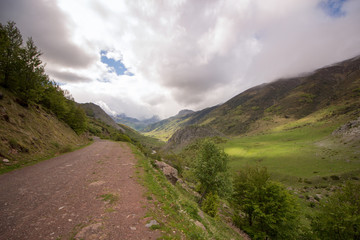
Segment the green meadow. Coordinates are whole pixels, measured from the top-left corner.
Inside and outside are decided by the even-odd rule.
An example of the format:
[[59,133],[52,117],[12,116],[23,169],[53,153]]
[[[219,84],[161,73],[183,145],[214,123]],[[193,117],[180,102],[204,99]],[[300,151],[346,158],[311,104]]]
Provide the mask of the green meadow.
[[360,155],[358,145],[354,145],[341,143],[339,138],[331,137],[331,132],[340,125],[329,122],[309,122],[299,121],[272,129],[266,133],[259,134],[251,136],[245,136],[231,139],[223,145],[225,151],[231,158],[230,166],[231,170],[235,171],[247,165],[257,165],[266,167],[275,179],[284,182],[301,178],[314,179],[336,175],[340,176],[360,172]]

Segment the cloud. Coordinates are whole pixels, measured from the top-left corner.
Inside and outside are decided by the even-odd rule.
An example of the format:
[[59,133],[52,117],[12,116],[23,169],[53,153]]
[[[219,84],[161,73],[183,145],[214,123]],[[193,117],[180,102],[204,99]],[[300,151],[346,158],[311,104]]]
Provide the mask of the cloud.
[[357,25],[360,21],[360,0],[307,0],[299,1],[277,0],[198,0],[148,1],[140,0],[124,1],[110,0],[106,1],[94,0],[57,0],[55,4],[49,1],[39,0],[28,1],[24,0],[12,1],[6,0],[1,3],[0,20],[4,21],[10,18],[16,21],[22,32],[34,37],[36,43],[43,52],[48,63],[47,70],[55,80],[65,82],[64,88],[70,90],[75,99],[82,102],[91,101],[102,101],[113,111],[131,116],[151,116],[156,113],[165,118],[175,114],[182,108],[200,109],[218,104],[227,100],[250,87],[284,77],[297,75],[360,54],[360,29]]
[[48,71],[48,75],[49,74],[57,79],[57,81],[64,83],[69,82],[90,82],[91,80],[87,77],[78,75],[78,74],[70,72],[64,71],[58,71],[52,70],[54,71]]
[[114,115],[112,116],[116,115],[116,111],[113,111],[104,101],[100,100],[98,101],[96,101],[95,104],[96,104],[102,108],[107,114],[112,115]]
[[53,64],[70,67],[87,67],[95,60],[94,55],[90,54],[72,41],[71,37],[71,33],[66,24],[73,24],[68,21],[66,14],[61,11],[53,1],[39,0],[32,1],[24,0],[2,0],[0,7],[0,21],[4,23],[8,21],[15,21],[24,36],[32,36],[36,44],[41,50],[45,59],[49,64]]

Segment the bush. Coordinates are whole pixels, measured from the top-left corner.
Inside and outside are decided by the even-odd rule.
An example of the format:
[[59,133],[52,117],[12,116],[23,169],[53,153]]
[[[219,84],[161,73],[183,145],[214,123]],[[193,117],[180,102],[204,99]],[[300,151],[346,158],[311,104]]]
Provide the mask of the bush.
[[119,133],[116,133],[111,135],[111,139],[116,141],[129,142],[131,143],[132,142],[130,138],[127,135]]
[[69,144],[62,146],[60,150],[59,151],[60,153],[64,153],[71,152],[73,149],[71,145]]
[[331,179],[336,181],[341,179],[339,178],[341,177],[334,175],[330,176]]
[[270,181],[266,168],[252,168],[248,167],[241,170],[235,178],[234,183],[234,193],[232,201],[236,210],[241,212],[244,214],[239,214],[236,218],[236,224],[251,235],[253,239],[296,239],[298,232],[298,226],[297,222],[299,214],[295,198],[282,186],[277,183]]
[[209,216],[214,217],[216,216],[219,205],[219,198],[217,194],[209,193],[205,199],[204,200],[201,207],[203,211],[209,215]]
[[329,240],[356,239],[360,239],[360,184],[348,182],[342,189],[336,192],[326,201],[321,201],[323,202],[320,206],[320,211],[312,219],[311,225],[314,233],[316,234],[319,239]]

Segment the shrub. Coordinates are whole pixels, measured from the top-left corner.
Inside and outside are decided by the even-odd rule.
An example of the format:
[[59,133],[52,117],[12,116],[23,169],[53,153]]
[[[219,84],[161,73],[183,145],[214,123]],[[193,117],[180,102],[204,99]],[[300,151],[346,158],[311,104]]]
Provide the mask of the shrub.
[[217,194],[209,193],[203,202],[201,208],[202,206],[202,210],[209,215],[209,216],[214,217],[216,216],[219,205],[219,198]]
[[72,146],[69,144],[62,146],[60,150],[58,151],[61,153],[65,153],[73,151],[72,150]]
[[126,142],[132,142],[130,138],[127,135],[119,133],[114,133],[116,134],[112,134],[111,137],[112,140]]
[[320,211],[312,219],[311,225],[314,233],[316,234],[319,239],[329,240],[331,239],[335,240],[339,239],[360,239],[360,184],[348,182],[342,189],[337,191],[320,205]]
[[333,180],[337,180],[335,181],[340,180],[340,177],[335,175],[334,175],[333,175],[329,177]]
[[250,234],[253,239],[296,239],[298,232],[297,222],[298,218],[298,211],[295,198],[282,186],[277,183],[270,181],[266,168],[252,168],[248,167],[239,172],[234,181],[234,193],[232,201],[236,210],[240,211],[244,214],[236,216],[236,224]]

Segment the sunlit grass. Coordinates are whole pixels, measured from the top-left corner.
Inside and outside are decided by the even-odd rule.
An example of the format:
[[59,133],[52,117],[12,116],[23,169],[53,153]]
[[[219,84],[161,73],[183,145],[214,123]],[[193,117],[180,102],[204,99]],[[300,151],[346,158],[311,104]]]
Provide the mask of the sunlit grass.
[[[333,139],[328,139],[332,131],[338,126],[330,123],[313,122],[310,118],[273,129],[269,133],[265,134],[235,138],[227,142],[224,146],[225,152],[231,156],[230,168],[235,171],[246,165],[258,165],[267,167],[270,172],[284,176],[309,178],[317,176],[328,176],[332,174],[340,174],[358,169],[360,169],[360,159],[356,159],[356,151],[349,146],[338,144],[334,144]],[[318,144],[323,141],[325,144]]]

